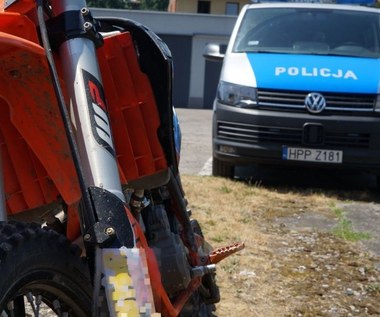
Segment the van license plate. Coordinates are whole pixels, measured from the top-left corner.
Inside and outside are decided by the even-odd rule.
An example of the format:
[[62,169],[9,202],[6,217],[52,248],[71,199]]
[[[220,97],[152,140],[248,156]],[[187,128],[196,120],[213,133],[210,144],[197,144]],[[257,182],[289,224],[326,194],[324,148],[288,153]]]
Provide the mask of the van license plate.
[[283,146],[282,151],[282,159],[286,160],[307,161],[313,162],[330,163],[342,163],[343,155],[343,151],[333,150],[320,149],[298,148]]

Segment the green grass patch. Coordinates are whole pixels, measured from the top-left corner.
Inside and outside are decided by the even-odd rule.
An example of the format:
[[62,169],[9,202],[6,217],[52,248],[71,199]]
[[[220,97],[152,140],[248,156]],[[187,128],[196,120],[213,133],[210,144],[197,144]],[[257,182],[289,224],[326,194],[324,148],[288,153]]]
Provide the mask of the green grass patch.
[[224,237],[223,237],[219,235],[217,236],[210,237],[210,238],[213,242],[220,243],[224,241]]
[[220,190],[221,190],[222,193],[226,193],[227,194],[232,192],[232,189],[228,186],[225,184],[223,184]]
[[380,294],[380,284],[371,284],[366,287],[368,288],[366,288],[369,293]]
[[352,222],[347,219],[341,209],[334,207],[333,206],[333,211],[338,218],[338,224],[332,231],[334,235],[344,240],[348,241],[355,242],[363,240],[367,240],[371,238],[370,234],[366,232],[359,232],[354,230],[352,224]]

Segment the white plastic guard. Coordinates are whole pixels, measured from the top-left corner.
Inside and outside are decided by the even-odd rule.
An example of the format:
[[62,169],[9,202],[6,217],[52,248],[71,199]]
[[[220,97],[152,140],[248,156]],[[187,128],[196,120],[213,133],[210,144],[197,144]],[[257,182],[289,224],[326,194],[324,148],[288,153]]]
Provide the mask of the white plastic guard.
[[109,311],[111,317],[158,317],[162,315],[155,312],[154,303],[145,253],[144,249],[135,248],[129,249],[125,247],[117,249],[102,249],[102,272],[104,276],[102,279],[102,284],[105,289]]

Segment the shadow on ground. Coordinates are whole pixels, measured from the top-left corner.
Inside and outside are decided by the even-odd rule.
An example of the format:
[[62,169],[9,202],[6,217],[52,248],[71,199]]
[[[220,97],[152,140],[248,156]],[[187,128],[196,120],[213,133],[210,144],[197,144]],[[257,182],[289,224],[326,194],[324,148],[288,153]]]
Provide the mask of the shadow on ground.
[[327,193],[333,194],[343,200],[347,199],[365,202],[373,202],[380,203],[380,191],[377,186],[376,177],[372,174],[360,172],[322,169],[287,168],[256,166],[246,166],[242,167],[237,167],[235,173],[235,178],[248,183],[269,188],[275,187],[277,191],[300,190],[310,190],[323,191]]

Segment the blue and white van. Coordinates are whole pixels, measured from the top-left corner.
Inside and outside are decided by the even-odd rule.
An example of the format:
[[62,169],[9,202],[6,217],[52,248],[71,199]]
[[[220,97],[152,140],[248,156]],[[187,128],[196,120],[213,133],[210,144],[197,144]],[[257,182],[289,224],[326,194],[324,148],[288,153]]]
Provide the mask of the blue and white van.
[[380,10],[369,6],[322,3],[271,2],[246,5],[241,11],[224,55],[215,45],[210,44],[205,51],[205,57],[211,59],[224,58],[214,106],[213,127],[213,175],[233,178],[235,166],[249,163],[292,166],[346,168],[380,174]]

